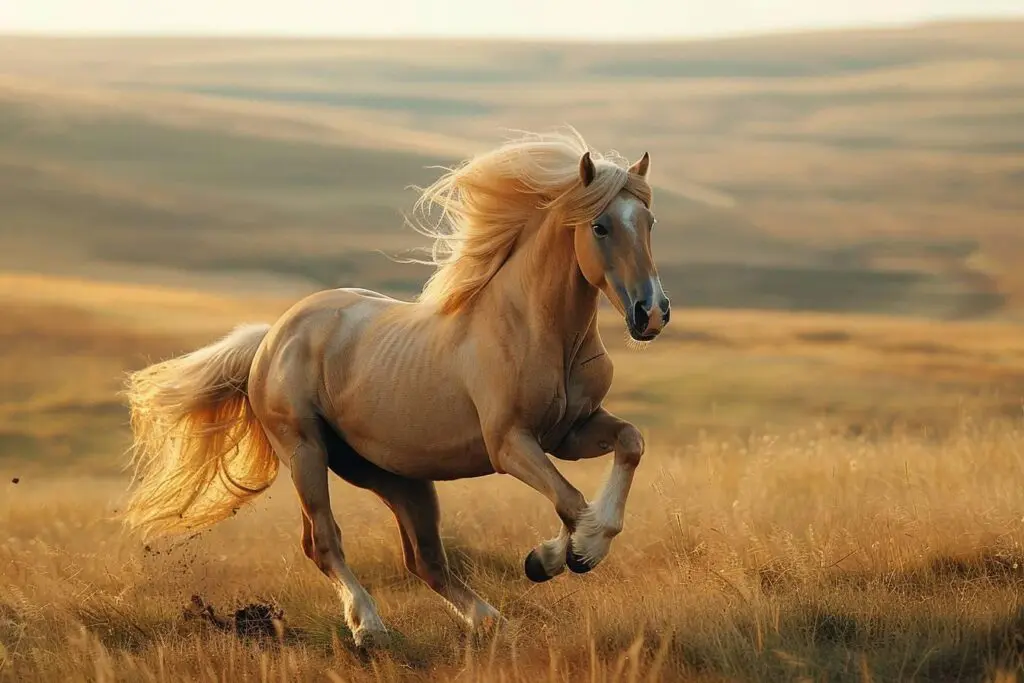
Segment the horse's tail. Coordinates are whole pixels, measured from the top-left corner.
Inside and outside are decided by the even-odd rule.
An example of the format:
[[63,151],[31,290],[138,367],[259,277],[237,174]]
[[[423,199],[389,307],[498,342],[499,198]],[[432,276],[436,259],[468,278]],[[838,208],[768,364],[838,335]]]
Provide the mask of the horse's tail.
[[129,375],[126,390],[134,439],[130,452],[136,487],[123,513],[124,522],[148,536],[205,528],[228,517],[242,505],[267,489],[276,477],[280,464],[248,400],[247,385],[253,359],[270,328],[269,324],[241,325],[221,340],[177,358],[159,362]]

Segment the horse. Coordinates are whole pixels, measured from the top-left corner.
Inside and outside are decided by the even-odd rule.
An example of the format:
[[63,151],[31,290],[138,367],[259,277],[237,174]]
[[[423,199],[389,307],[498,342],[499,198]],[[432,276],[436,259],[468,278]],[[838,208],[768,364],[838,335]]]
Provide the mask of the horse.
[[[123,513],[126,525],[148,538],[206,528],[231,515],[270,486],[283,464],[288,469],[301,505],[301,549],[340,593],[347,625],[358,648],[384,643],[390,638],[374,602],[347,565],[329,494],[328,471],[380,498],[396,516],[406,568],[443,599],[472,632],[508,622],[450,570],[442,540],[436,482],[498,474],[510,475],[549,499],[561,524],[559,534],[528,551],[522,569],[532,582],[545,582],[566,570],[583,574],[600,564],[621,531],[628,494],[646,445],[639,428],[602,407],[613,379],[613,368],[597,326],[602,294],[621,315],[632,344],[649,344],[668,324],[671,310],[652,255],[651,236],[655,221],[648,152],[630,166],[618,153],[595,153],[571,126],[567,132],[528,133],[460,162],[419,193],[414,209],[441,212],[434,225],[413,225],[434,241],[426,261],[435,267],[418,296],[407,302],[359,287],[321,290],[298,301],[272,324],[242,324],[214,343],[127,374],[126,387],[133,441],[129,451],[133,491]],[[557,469],[549,456],[569,462],[611,454],[614,458],[598,496],[591,503]]]

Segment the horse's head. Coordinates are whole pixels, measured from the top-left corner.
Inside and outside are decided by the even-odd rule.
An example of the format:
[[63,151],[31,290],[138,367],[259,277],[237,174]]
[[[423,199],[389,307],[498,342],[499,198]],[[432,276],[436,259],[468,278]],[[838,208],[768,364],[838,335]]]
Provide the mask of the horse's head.
[[[656,221],[652,212],[638,197],[624,189],[587,225],[576,226],[574,239],[577,263],[589,283],[601,290],[624,318],[631,338],[638,341],[649,341],[655,338],[670,320],[670,302],[662,287],[651,249],[651,233]],[[590,185],[598,172],[588,151],[581,156],[579,171],[584,186]],[[646,179],[650,164],[650,156],[646,153],[628,169],[628,173]]]

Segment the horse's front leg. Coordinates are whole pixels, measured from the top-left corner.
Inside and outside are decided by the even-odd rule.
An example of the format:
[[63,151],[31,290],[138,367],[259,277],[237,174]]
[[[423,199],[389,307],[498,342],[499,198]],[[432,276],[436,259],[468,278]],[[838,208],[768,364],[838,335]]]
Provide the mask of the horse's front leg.
[[[537,438],[527,430],[514,428],[493,434],[488,441],[488,448],[493,466],[498,473],[510,474],[546,497],[550,500],[563,524],[562,541],[559,545],[556,539],[540,546],[549,550],[560,548],[561,557],[551,560],[552,566],[558,564],[558,573],[564,568],[570,533],[587,514],[588,506],[584,495],[570,484],[554,465],[542,448]],[[534,557],[537,551],[531,551],[526,563],[526,574],[537,582]]]
[[571,570],[577,573],[587,572],[607,555],[612,540],[622,529],[626,502],[636,468],[644,452],[644,441],[637,427],[600,408],[584,422],[572,430],[563,442],[553,453],[555,457],[566,460],[590,459],[602,456],[614,450],[615,456],[608,476],[600,493],[581,517],[574,534],[567,526],[563,526],[558,536],[541,544],[528,555],[525,562],[525,572],[530,579],[539,583],[562,573],[567,563]]
[[577,459],[599,456],[612,450],[617,454],[611,472],[597,500],[588,505],[584,496],[564,478],[542,449],[537,439],[525,430],[512,429],[491,441],[492,460],[497,472],[510,474],[545,495],[553,504],[564,525],[559,537],[543,544],[528,555],[524,566],[528,577],[536,581],[545,580],[561,572],[566,563],[574,572],[584,573],[598,564],[607,553],[612,538],[621,531],[626,498],[632,482],[633,474],[643,452],[643,439],[635,427],[599,408],[584,424],[577,428],[556,452],[556,458]]

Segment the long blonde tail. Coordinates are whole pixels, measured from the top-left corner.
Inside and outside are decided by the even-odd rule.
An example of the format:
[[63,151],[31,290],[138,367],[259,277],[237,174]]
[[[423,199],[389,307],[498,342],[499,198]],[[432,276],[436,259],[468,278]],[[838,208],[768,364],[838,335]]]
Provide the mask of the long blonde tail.
[[131,464],[134,468],[134,491],[122,516],[129,526],[141,530],[145,537],[204,528],[222,520],[270,486],[278,474],[279,461],[253,412],[247,394],[247,383],[254,356],[271,326],[263,324],[241,325],[219,341],[182,356],[146,367],[129,375],[126,388],[134,440],[131,450]]

